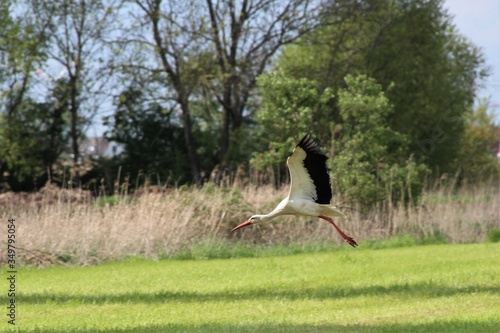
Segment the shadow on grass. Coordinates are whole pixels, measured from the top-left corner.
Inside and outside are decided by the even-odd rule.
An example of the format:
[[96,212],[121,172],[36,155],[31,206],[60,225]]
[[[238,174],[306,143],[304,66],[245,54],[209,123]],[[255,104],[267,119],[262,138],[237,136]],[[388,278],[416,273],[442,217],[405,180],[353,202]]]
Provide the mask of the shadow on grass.
[[157,293],[142,293],[138,292],[118,294],[84,294],[59,294],[37,293],[25,295],[20,292],[18,299],[20,303],[41,304],[48,302],[56,303],[75,302],[94,304],[115,303],[149,303],[184,302],[229,301],[263,299],[285,299],[289,300],[318,299],[332,299],[349,298],[363,296],[423,297],[429,298],[451,296],[458,294],[485,293],[500,294],[500,286],[481,286],[471,285],[454,287],[430,283],[402,284],[396,284],[387,286],[379,285],[364,287],[339,288],[333,287],[302,288],[298,289],[289,288],[279,289],[263,289],[225,290],[207,293],[176,291],[164,291]]
[[[150,333],[181,332],[212,332],[216,333],[235,332],[258,332],[263,333],[267,332],[280,333],[300,333],[317,332],[315,333],[348,332],[396,333],[407,332],[454,332],[458,333],[473,332],[498,332],[498,327],[500,327],[500,321],[486,323],[455,320],[448,320],[444,321],[435,321],[431,323],[413,324],[362,325],[336,325],[332,324],[316,325],[297,325],[270,323],[256,324],[237,323],[231,324],[222,324],[184,325],[175,324],[155,326],[138,326],[133,328],[123,329],[106,329],[102,328],[84,329],[73,330],[72,332],[79,333],[109,332],[122,333],[137,333],[146,332]],[[47,333],[56,333],[64,331],[39,329],[30,332]]]

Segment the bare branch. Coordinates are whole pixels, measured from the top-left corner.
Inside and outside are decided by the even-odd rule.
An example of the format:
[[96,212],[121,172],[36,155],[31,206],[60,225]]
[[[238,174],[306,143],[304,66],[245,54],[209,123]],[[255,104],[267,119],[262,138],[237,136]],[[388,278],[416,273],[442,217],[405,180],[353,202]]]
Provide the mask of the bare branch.
[[224,73],[226,70],[225,59],[229,58],[223,49],[221,43],[219,36],[220,30],[219,32],[219,27],[218,22],[213,6],[212,0],[206,0],[210,15],[210,19],[212,27],[213,33],[213,40],[215,44],[215,48],[216,48],[219,65]]

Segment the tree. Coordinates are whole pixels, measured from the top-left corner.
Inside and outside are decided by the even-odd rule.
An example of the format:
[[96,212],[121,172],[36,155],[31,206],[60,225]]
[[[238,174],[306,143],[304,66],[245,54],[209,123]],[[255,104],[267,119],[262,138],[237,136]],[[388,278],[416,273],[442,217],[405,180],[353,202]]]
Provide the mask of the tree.
[[[43,61],[48,22],[44,21],[40,21],[32,22],[25,17],[13,18],[11,11],[11,1],[3,0],[0,3],[1,15],[0,54],[1,52],[0,84],[2,84],[2,106],[7,118],[16,111],[17,106],[22,102],[28,90],[31,77],[30,76],[36,65]],[[36,30],[35,31],[35,27],[40,27]]]
[[333,123],[325,124],[320,124],[317,120],[324,112],[330,108],[330,104],[334,96],[330,88],[322,92],[318,91],[316,82],[303,78],[297,78],[287,77],[282,71],[274,71],[261,75],[258,79],[258,86],[261,92],[262,108],[256,112],[256,118],[260,129],[255,138],[267,151],[255,153],[251,161],[253,166],[258,168],[273,167],[281,176],[280,182],[287,178],[284,162],[296,144],[299,136],[309,132],[322,133],[320,129],[324,125],[334,127]]
[[377,37],[376,41],[367,54],[367,73],[372,76],[385,87],[394,82],[394,88],[387,95],[394,105],[396,111],[390,120],[392,128],[409,135],[410,141],[410,148],[417,158],[427,163],[438,177],[441,172],[452,172],[457,167],[453,162],[456,158],[465,128],[463,117],[472,106],[477,88],[477,82],[484,78],[488,73],[481,50],[458,33],[451,22],[451,17],[443,8],[443,2],[439,0],[421,1],[403,2],[395,8],[391,18]]
[[163,183],[169,182],[185,182],[189,179],[187,151],[182,128],[176,123],[174,115],[176,109],[167,109],[155,102],[148,102],[142,87],[132,86],[120,94],[115,100],[116,110],[113,117],[107,117],[105,123],[112,128],[106,134],[107,138],[123,145],[124,149],[121,160],[124,174],[129,174],[136,177],[141,173],[145,174],[145,179],[155,182],[159,181]]
[[30,95],[34,71],[46,58],[46,51],[50,22],[33,14],[30,9],[18,8],[18,16],[14,17],[11,8],[12,2],[3,0],[0,3],[1,18],[0,23],[0,93],[2,97],[0,104],[0,168],[2,175],[8,174],[7,180],[12,190],[30,190],[43,185],[48,177],[48,173],[54,161],[53,156],[41,147],[52,148],[46,145],[47,133],[50,124],[57,121],[50,112],[50,107],[47,103],[35,101]]
[[333,144],[336,153],[330,164],[332,171],[332,185],[340,191],[349,201],[360,204],[367,209],[375,203],[382,202],[418,199],[421,194],[423,179],[428,170],[423,164],[416,163],[408,152],[408,136],[390,128],[388,121],[390,114],[394,112],[393,108],[381,87],[375,80],[362,75],[356,77],[349,75],[345,78],[347,87],[338,91],[341,122],[336,129],[336,139]]
[[[488,74],[481,51],[457,32],[452,23],[452,18],[443,8],[443,2],[439,0],[390,1],[365,0],[346,3],[358,11],[341,24],[324,26],[301,38],[299,42],[285,49],[277,64],[288,75],[307,78],[316,81],[320,90],[329,87],[335,90],[346,87],[343,78],[348,74],[366,74],[381,84],[394,108],[394,112],[388,115],[391,128],[396,131],[408,135],[410,150],[418,161],[423,161],[437,174],[454,170],[459,144],[464,132],[464,115],[471,106],[476,92],[477,82]],[[331,111],[324,114],[323,122],[340,117],[338,106],[333,105]],[[332,21],[338,20],[337,15],[329,15],[327,11],[323,18]],[[330,2],[331,7],[336,3]]]
[[[132,64],[158,76],[161,69],[165,87],[171,87],[164,93],[178,104],[181,111],[186,143],[188,148],[193,179],[198,183],[201,179],[201,170],[196,141],[193,135],[193,103],[200,104],[199,99],[209,100],[203,103],[212,105],[214,100],[218,105],[218,117],[214,120],[218,122],[220,143],[218,162],[227,165],[229,158],[238,157],[238,143],[235,141],[248,113],[247,107],[254,91],[257,76],[261,74],[282,45],[289,43],[314,27],[317,22],[316,15],[321,2],[315,2],[307,0],[294,0],[285,2],[267,0],[251,1],[216,1],[208,0],[204,2],[187,1],[174,1],[164,2],[159,0],[138,1],[134,2],[146,16],[136,16],[127,39],[120,42],[122,46],[137,42],[142,49],[155,54],[157,63],[146,62]],[[145,34],[143,28],[148,27],[149,35]]]
[[24,97],[6,117],[7,121],[1,124],[0,135],[0,154],[4,163],[4,167],[8,172],[7,181],[13,191],[26,190],[32,190],[41,187],[51,177],[54,181],[54,167],[62,153],[67,147],[68,122],[66,121],[68,108],[63,95],[65,91],[66,83],[65,79],[54,82],[54,87],[45,98],[44,102],[37,102],[29,97]]
[[28,191],[42,187],[49,178],[49,176],[53,176],[54,166],[66,146],[65,134],[66,124],[63,118],[66,109],[55,107],[53,101],[38,103],[25,98],[17,108],[16,113],[9,118],[8,126],[2,126],[0,133],[0,156],[2,156],[3,168],[9,173],[6,180],[12,190],[17,191]]
[[230,151],[232,146],[237,148],[237,143],[232,141],[230,133],[237,130],[242,126],[247,104],[252,92],[256,85],[256,78],[263,73],[272,58],[281,47],[294,41],[301,36],[310,31],[320,22],[314,18],[319,14],[321,2],[316,3],[305,0],[294,0],[286,2],[263,0],[254,2],[245,0],[238,6],[236,1],[223,2],[206,0],[210,19],[210,26],[208,39],[213,41],[215,49],[219,75],[211,81],[211,88],[216,92],[216,97],[222,108],[220,161],[224,162],[228,161]]
[[499,126],[495,124],[493,113],[488,100],[481,99],[476,107],[470,111],[465,115],[465,134],[462,138],[456,162],[459,168],[461,178],[473,183],[481,181],[487,181],[500,178],[500,164],[497,157],[495,156],[498,150],[499,138],[498,139]]
[[70,138],[73,166],[73,180],[75,186],[79,186],[80,143],[84,136],[85,127],[96,114],[103,100],[102,98],[105,93],[103,89],[109,78],[109,72],[101,68],[106,54],[104,50],[104,40],[110,32],[113,27],[117,11],[120,5],[108,4],[104,1],[97,0],[87,1],[83,0],[77,1],[66,0],[61,2],[32,1],[31,6],[43,18],[50,21],[50,47],[47,52],[49,59],[59,64],[63,69],[68,78],[65,90],[59,98],[67,101],[59,101],[68,105],[70,124],[69,134]]
[[[149,25],[151,30],[151,38],[146,37],[137,31],[130,36],[133,42],[139,41],[139,48],[147,47],[158,59],[162,73],[166,74],[165,80],[168,86],[172,86],[175,92],[175,97],[172,97],[179,106],[182,113],[182,121],[193,180],[197,183],[201,181],[200,163],[194,139],[189,99],[195,84],[191,75],[184,73],[183,69],[187,69],[184,64],[189,55],[194,55],[200,52],[200,32],[197,28],[198,23],[193,22],[189,16],[196,12],[196,6],[194,2],[186,4],[171,2],[165,6],[165,13],[162,11],[162,0],[151,0],[149,1],[134,1],[146,16],[145,20],[136,16],[138,22],[134,22],[134,28]],[[144,69],[151,72],[158,72],[157,66]],[[185,31],[191,32],[189,36],[183,35]],[[144,63],[140,65],[141,69],[145,67]],[[129,43],[129,39],[124,42]]]
[[[259,77],[259,86],[262,90],[263,108],[257,114],[263,132],[269,142],[269,151],[255,155],[252,161],[255,167],[274,166],[277,162],[282,166],[298,137],[309,131],[320,137],[321,143],[330,142],[328,155],[332,156],[328,163],[331,168],[332,184],[334,189],[352,204],[359,204],[366,209],[377,203],[416,200],[420,197],[423,182],[422,177],[427,172],[427,168],[413,160],[408,150],[408,137],[390,128],[387,117],[394,111],[380,84],[364,75],[354,77],[349,75],[345,77],[346,87],[337,91],[339,114],[338,121],[331,120],[326,124],[316,121],[325,111],[329,109],[334,96],[331,90],[327,89],[321,93],[317,91],[317,83],[304,78],[298,79],[288,77],[281,73],[269,74]],[[268,87],[274,87],[271,92]],[[325,131],[320,129],[330,127]],[[290,138],[284,141],[283,137]]]

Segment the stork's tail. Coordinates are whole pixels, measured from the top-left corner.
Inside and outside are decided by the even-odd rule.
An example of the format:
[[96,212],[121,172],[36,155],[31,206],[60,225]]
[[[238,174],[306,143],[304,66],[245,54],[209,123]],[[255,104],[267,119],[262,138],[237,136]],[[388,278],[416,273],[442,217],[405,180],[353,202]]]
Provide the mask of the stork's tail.
[[329,214],[336,216],[341,216],[345,218],[347,217],[344,213],[339,210],[336,206],[327,206],[331,213]]

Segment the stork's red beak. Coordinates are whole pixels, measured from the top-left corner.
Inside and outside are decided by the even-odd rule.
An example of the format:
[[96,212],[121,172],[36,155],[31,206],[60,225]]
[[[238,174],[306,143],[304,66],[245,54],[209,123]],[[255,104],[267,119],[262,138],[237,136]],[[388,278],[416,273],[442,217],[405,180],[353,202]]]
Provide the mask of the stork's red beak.
[[251,220],[247,220],[231,230],[233,232],[241,228],[248,226],[252,224],[250,221]]

